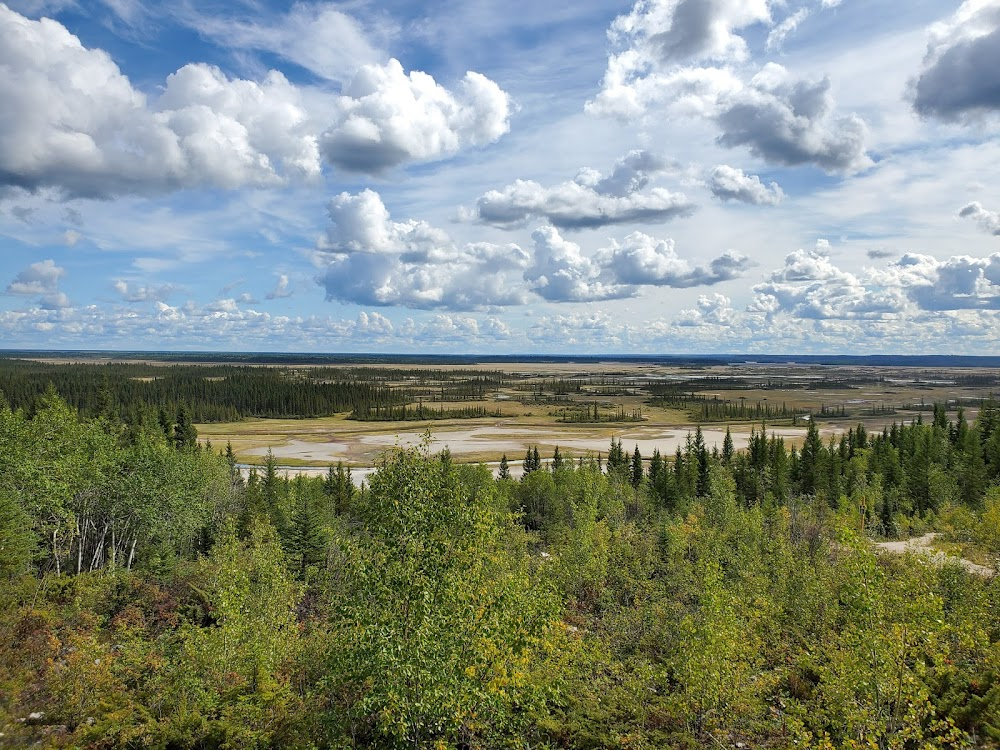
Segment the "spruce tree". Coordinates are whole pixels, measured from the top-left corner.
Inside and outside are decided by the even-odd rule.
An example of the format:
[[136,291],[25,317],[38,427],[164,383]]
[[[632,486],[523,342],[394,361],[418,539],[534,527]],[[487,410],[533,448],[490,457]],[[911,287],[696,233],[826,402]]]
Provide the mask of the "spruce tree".
[[637,444],[636,444],[632,458],[630,473],[630,480],[633,487],[638,488],[642,481],[644,472],[642,458]]
[[503,480],[507,480],[511,478],[508,464],[508,460],[506,454],[503,454],[499,464],[498,479]]
[[197,446],[197,431],[190,419],[187,410],[185,406],[181,404],[178,408],[173,437],[176,448],[180,450],[182,449],[193,448]]
[[298,501],[288,534],[289,538],[289,557],[293,564],[299,577],[304,578],[309,567],[322,562],[325,557],[325,541],[320,516],[314,504],[310,500],[306,492],[297,496]]
[[723,442],[722,457],[722,462],[727,466],[731,465],[734,452],[734,444],[731,433],[730,427],[727,425],[725,437]]
[[701,428],[699,424],[696,429],[695,441],[694,445],[697,464],[697,473],[696,492],[699,497],[703,497],[707,495],[708,487],[708,456]]

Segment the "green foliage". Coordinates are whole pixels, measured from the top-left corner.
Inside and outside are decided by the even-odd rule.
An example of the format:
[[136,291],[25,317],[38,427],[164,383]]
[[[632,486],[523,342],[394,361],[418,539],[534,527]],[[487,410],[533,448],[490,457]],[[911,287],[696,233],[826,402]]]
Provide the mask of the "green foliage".
[[648,463],[613,441],[606,474],[598,461],[553,457],[552,471],[542,471],[536,448],[528,451],[523,481],[494,481],[489,471],[416,450],[394,451],[360,491],[341,464],[317,479],[281,477],[273,455],[244,485],[233,459],[174,439],[182,419],[123,425],[109,415],[87,419],[49,391],[29,413],[0,407],[0,730],[8,746],[136,748],[417,747],[495,748],[814,747],[931,748],[1000,747],[1000,592],[996,581],[922,556],[876,555],[864,535],[945,530],[981,563],[1000,557],[1000,492],[990,482],[999,419],[988,402],[973,425],[938,408],[928,424],[896,425],[871,435],[861,426],[825,443],[813,427],[801,452],[756,429],[745,451],[709,452],[698,429],[670,460],[655,452]]
[[521,536],[494,494],[492,481],[478,482],[473,494],[459,480],[454,468],[413,449],[394,453],[371,479],[370,489],[356,504],[362,531],[358,538],[346,541],[343,591],[331,607],[334,633],[330,659],[330,688],[354,696],[347,708],[347,718],[378,746],[429,746],[438,740],[451,744],[513,732],[536,701],[529,680],[531,658],[542,649],[555,614],[555,601],[534,577]]
[[30,566],[36,545],[36,539],[31,528],[32,520],[10,489],[0,487],[0,581],[15,575],[26,573],[30,570]]

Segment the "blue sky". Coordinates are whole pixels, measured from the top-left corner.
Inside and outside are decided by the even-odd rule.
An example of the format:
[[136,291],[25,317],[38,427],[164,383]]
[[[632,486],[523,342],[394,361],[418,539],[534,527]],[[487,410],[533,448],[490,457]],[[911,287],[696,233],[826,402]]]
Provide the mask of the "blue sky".
[[5,347],[467,353],[1000,353],[1000,0],[667,0],[609,1],[463,0],[318,3],[16,0],[0,7],[0,339]]

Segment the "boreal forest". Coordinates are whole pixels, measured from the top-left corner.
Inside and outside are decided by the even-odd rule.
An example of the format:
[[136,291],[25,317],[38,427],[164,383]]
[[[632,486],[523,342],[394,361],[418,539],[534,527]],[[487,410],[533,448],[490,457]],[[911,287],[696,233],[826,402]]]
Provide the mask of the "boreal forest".
[[[248,472],[227,447],[200,440],[190,413],[208,414],[213,402],[211,372],[205,372],[203,397],[188,406],[130,374],[136,408],[123,410],[96,381],[85,404],[57,384],[5,397],[0,405],[0,746],[57,748],[1000,748],[1000,581],[990,574],[1000,556],[1000,404],[987,399],[972,420],[945,405],[874,432],[860,426],[826,439],[811,420],[804,440],[792,445],[759,424],[745,450],[708,448],[697,426],[676,454],[644,456],[617,440],[603,456],[568,456],[529,449],[520,479],[425,448],[389,449],[361,487],[342,464],[315,478],[280,472],[272,458]],[[276,386],[276,411],[368,408],[376,399],[365,387],[329,386],[282,406]],[[881,552],[876,544],[922,536],[935,531],[939,554]],[[238,392],[213,408],[240,411]]]

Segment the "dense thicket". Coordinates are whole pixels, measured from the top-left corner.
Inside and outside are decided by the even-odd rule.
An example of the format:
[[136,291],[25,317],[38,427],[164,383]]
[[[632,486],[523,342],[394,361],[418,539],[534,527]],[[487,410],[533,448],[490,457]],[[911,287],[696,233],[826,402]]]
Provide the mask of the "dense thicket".
[[875,556],[867,536],[940,528],[986,557],[1000,558],[1000,411],[990,402],[973,425],[939,407],[929,422],[823,441],[815,428],[794,451],[761,429],[745,451],[708,450],[699,431],[669,461],[614,442],[605,462],[530,455],[531,471],[519,482],[416,449],[388,453],[367,487],[356,489],[343,465],[319,479],[282,477],[271,460],[244,480],[231,457],[196,446],[177,420],[170,436],[162,429],[82,417],[51,392],[29,411],[0,409],[0,741],[11,746],[131,748],[493,748],[832,747],[925,748],[1000,747],[1000,583],[954,564],[934,565],[913,556]]

